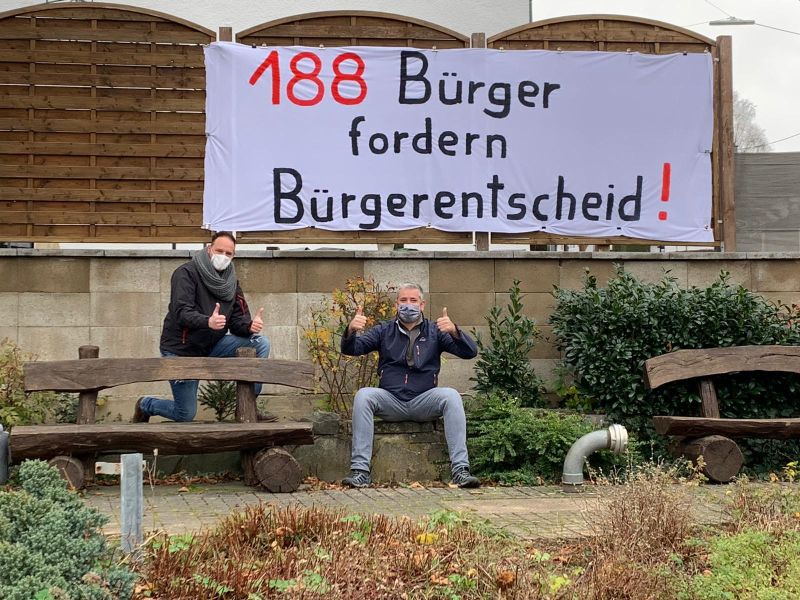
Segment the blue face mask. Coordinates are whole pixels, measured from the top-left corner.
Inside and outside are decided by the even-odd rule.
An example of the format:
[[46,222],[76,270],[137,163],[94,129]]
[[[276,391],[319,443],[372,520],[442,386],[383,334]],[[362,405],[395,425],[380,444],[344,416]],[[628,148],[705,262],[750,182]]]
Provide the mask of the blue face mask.
[[398,317],[400,321],[406,324],[410,324],[415,323],[420,320],[421,312],[420,305],[414,304],[400,304],[398,307]]

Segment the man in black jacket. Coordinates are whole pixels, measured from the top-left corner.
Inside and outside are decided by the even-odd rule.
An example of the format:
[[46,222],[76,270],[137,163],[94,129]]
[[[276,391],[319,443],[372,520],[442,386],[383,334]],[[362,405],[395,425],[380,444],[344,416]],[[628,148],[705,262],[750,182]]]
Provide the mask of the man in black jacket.
[[[254,347],[259,358],[268,358],[270,347],[268,339],[260,334],[263,328],[263,307],[251,318],[249,309],[237,280],[233,263],[236,240],[231,232],[217,232],[212,237],[211,243],[174,271],[171,281],[171,296],[167,314],[163,325],[160,346],[161,356],[200,357],[234,357],[239,347]],[[147,422],[151,416],[158,415],[174,421],[192,421],[197,411],[198,380],[177,380],[170,381],[174,401],[145,396],[137,401],[133,418],[133,422]],[[256,384],[256,394],[260,393],[261,385]]]
[[466,440],[466,419],[461,396],[454,388],[437,388],[441,352],[448,352],[466,360],[477,356],[477,347],[474,341],[451,321],[445,307],[441,317],[434,323],[423,317],[424,303],[421,286],[413,283],[400,285],[396,301],[397,317],[364,331],[367,321],[360,306],[341,340],[342,354],[357,356],[379,351],[379,388],[362,388],[356,394],[353,405],[351,475],[341,482],[349,487],[365,487],[371,484],[370,465],[372,450],[375,415],[387,421],[429,421],[443,417],[451,465],[453,483],[461,487],[477,487],[480,481],[470,474]]

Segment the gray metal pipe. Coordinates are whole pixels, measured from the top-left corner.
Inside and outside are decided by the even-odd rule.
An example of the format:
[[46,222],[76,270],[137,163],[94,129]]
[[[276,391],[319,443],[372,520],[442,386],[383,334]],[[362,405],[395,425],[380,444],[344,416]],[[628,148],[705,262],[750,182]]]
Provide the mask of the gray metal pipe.
[[594,452],[601,449],[610,449],[616,453],[622,453],[627,446],[628,438],[627,430],[622,425],[614,424],[605,429],[591,432],[581,437],[573,444],[568,452],[564,462],[562,477],[562,491],[571,492],[579,491],[584,482],[583,469],[587,457]]
[[8,479],[9,453],[9,432],[4,431],[2,425],[0,425],[0,485],[5,484]]

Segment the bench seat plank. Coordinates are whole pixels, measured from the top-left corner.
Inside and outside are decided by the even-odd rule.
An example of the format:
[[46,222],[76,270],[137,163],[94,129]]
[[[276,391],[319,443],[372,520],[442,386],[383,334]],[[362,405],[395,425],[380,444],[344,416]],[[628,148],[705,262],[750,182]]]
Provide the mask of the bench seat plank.
[[732,438],[740,438],[745,437],[754,438],[791,439],[800,437],[800,418],[770,419],[744,419],[670,416],[653,416],[653,422],[657,433],[664,435],[693,436],[720,435]]
[[25,364],[25,391],[41,391],[78,392],[90,390],[100,390],[125,384],[184,379],[242,381],[276,384],[309,390],[313,388],[314,366],[308,362],[252,358],[209,358],[173,357],[169,358],[138,358],[86,359],[39,362],[29,362]]
[[25,459],[40,458],[46,459],[61,454],[86,454],[101,451],[124,451],[151,452],[156,449],[162,454],[187,454],[220,452],[247,449],[257,449],[275,445],[313,444],[312,423],[286,421],[269,423],[159,423],[60,425],[42,426],[15,426],[9,439],[11,458],[15,463]]

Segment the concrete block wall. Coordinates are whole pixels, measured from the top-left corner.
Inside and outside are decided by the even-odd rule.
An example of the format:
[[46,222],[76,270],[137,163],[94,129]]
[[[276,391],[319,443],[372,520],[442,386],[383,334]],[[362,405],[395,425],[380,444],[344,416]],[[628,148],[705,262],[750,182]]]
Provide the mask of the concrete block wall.
[[[264,306],[265,331],[271,340],[274,358],[307,360],[302,334],[309,322],[311,310],[329,298],[333,288],[342,287],[350,276],[369,276],[386,286],[414,280],[426,291],[426,314],[435,319],[444,307],[459,326],[487,335],[485,316],[493,304],[505,305],[513,279],[520,279],[526,313],[539,323],[544,337],[531,354],[531,363],[544,380],[551,383],[559,355],[547,320],[553,309],[553,286],[578,290],[587,271],[596,277],[602,286],[613,274],[615,262],[642,279],[656,281],[667,271],[683,286],[703,286],[716,278],[722,268],[730,272],[732,280],[773,300],[800,304],[800,254],[734,253],[564,253],[501,251],[483,252],[243,251],[236,258],[237,273],[252,310]],[[0,338],[7,337],[42,360],[77,359],[77,347],[86,344],[99,345],[101,357],[157,357],[161,324],[169,301],[171,272],[189,257],[189,251],[52,250],[0,249]],[[106,418],[128,418],[134,398],[143,393],[169,395],[168,383],[124,386],[107,391]],[[440,383],[468,392],[474,362],[445,356]]]

